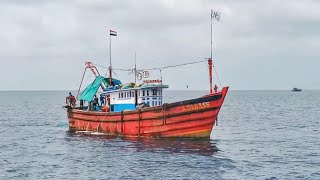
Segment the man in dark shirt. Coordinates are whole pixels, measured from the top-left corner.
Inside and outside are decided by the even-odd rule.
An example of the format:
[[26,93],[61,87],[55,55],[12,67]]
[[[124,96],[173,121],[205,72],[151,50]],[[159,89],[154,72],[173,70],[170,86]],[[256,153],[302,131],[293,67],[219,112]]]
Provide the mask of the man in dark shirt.
[[76,103],[76,98],[70,93],[72,92],[69,92],[69,96],[67,97],[66,98],[66,104],[73,108],[77,105],[75,105]]
[[100,102],[101,106],[105,105],[104,98],[105,100],[104,96],[100,96]]
[[93,109],[96,110],[97,106],[99,103],[98,104],[98,99],[96,95],[94,97],[93,105]]

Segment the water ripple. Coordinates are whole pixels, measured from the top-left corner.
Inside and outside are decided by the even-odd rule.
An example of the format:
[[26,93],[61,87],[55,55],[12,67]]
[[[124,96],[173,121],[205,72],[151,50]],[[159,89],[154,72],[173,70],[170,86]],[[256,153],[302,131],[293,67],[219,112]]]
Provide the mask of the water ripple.
[[[0,130],[1,134],[0,149],[0,179],[265,179],[269,180],[284,179],[320,179],[319,126],[320,110],[318,106],[320,99],[320,91],[305,91],[301,93],[293,93],[285,91],[231,91],[228,95],[224,106],[219,117],[219,123],[211,135],[211,140],[151,139],[119,138],[104,136],[89,136],[71,133],[67,132],[68,126],[65,111],[61,109],[66,92],[0,92],[0,98],[1,102],[0,109],[2,113]],[[165,100],[170,102],[183,99],[194,98],[205,94],[205,91],[166,91]]]

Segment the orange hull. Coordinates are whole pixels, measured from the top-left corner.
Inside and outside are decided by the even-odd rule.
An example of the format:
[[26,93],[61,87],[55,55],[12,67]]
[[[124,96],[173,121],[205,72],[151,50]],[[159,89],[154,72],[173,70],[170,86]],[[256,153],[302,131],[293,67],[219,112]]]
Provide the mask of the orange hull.
[[111,112],[112,113],[106,112],[86,111],[77,109],[68,108],[68,113],[69,127],[71,131],[99,132],[108,135],[135,137],[177,137],[200,138],[209,138],[221,107],[229,87],[225,87],[219,92],[195,99],[172,103],[164,104],[161,106],[145,108],[133,111]]

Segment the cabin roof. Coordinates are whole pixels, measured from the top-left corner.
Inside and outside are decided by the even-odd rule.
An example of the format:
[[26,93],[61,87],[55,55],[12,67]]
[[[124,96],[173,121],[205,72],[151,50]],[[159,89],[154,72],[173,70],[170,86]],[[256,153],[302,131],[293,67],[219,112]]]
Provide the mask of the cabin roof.
[[131,90],[138,90],[145,89],[160,88],[166,88],[170,87],[168,85],[158,84],[146,84],[148,85],[143,85],[140,87],[129,88],[123,89],[108,89],[100,94],[106,94],[110,93],[119,92]]

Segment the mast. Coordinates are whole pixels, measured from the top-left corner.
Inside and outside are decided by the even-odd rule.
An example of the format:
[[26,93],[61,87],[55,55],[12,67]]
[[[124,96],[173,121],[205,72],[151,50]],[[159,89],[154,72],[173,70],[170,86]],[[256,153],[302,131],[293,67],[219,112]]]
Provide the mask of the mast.
[[213,56],[212,58],[213,50],[213,19],[216,19],[218,22],[220,19],[220,13],[218,12],[216,12],[211,9],[211,18],[210,16],[211,22],[211,39],[210,58],[208,59],[209,71],[209,78],[210,90],[210,94],[212,94],[212,72],[213,64],[212,60]]
[[135,62],[134,71],[135,83],[136,85],[136,77],[137,73],[135,72],[137,72],[136,65],[136,51],[135,54]]
[[110,29],[109,38],[110,38],[109,43],[110,43],[109,46],[109,52],[110,58],[109,61],[110,59],[109,66],[109,85],[112,86],[112,70],[111,55],[111,31]]
[[209,71],[209,75],[210,89],[210,94],[212,94],[212,69],[213,65],[212,60],[210,57],[208,61]]
[[218,22],[220,19],[220,13],[212,10],[211,8],[211,19],[210,17],[211,21],[211,47],[210,51],[211,49],[211,54],[210,58],[212,59],[213,44],[213,21],[215,18]]
[[110,81],[109,82],[111,87],[112,85],[112,65],[111,56],[112,58],[111,53],[111,40],[112,38],[110,37],[115,36],[117,36],[117,32],[112,30],[110,30],[109,37],[110,38],[109,43],[110,41],[109,48],[110,61],[109,64],[110,64],[109,69],[109,77]]
[[213,42],[212,37],[212,19],[213,15],[213,11],[211,8],[211,46],[210,50],[211,52],[211,56],[210,57],[212,61],[212,50],[213,52],[212,47],[212,40]]
[[208,59],[209,73],[209,82],[210,90],[210,94],[212,94],[212,65],[213,67],[212,62],[212,50],[213,52],[212,43],[213,45],[212,40],[213,42],[212,33],[212,25],[213,15],[213,11],[211,8],[211,19],[210,17],[211,21],[211,46],[210,51],[211,55],[210,53],[210,58]]

